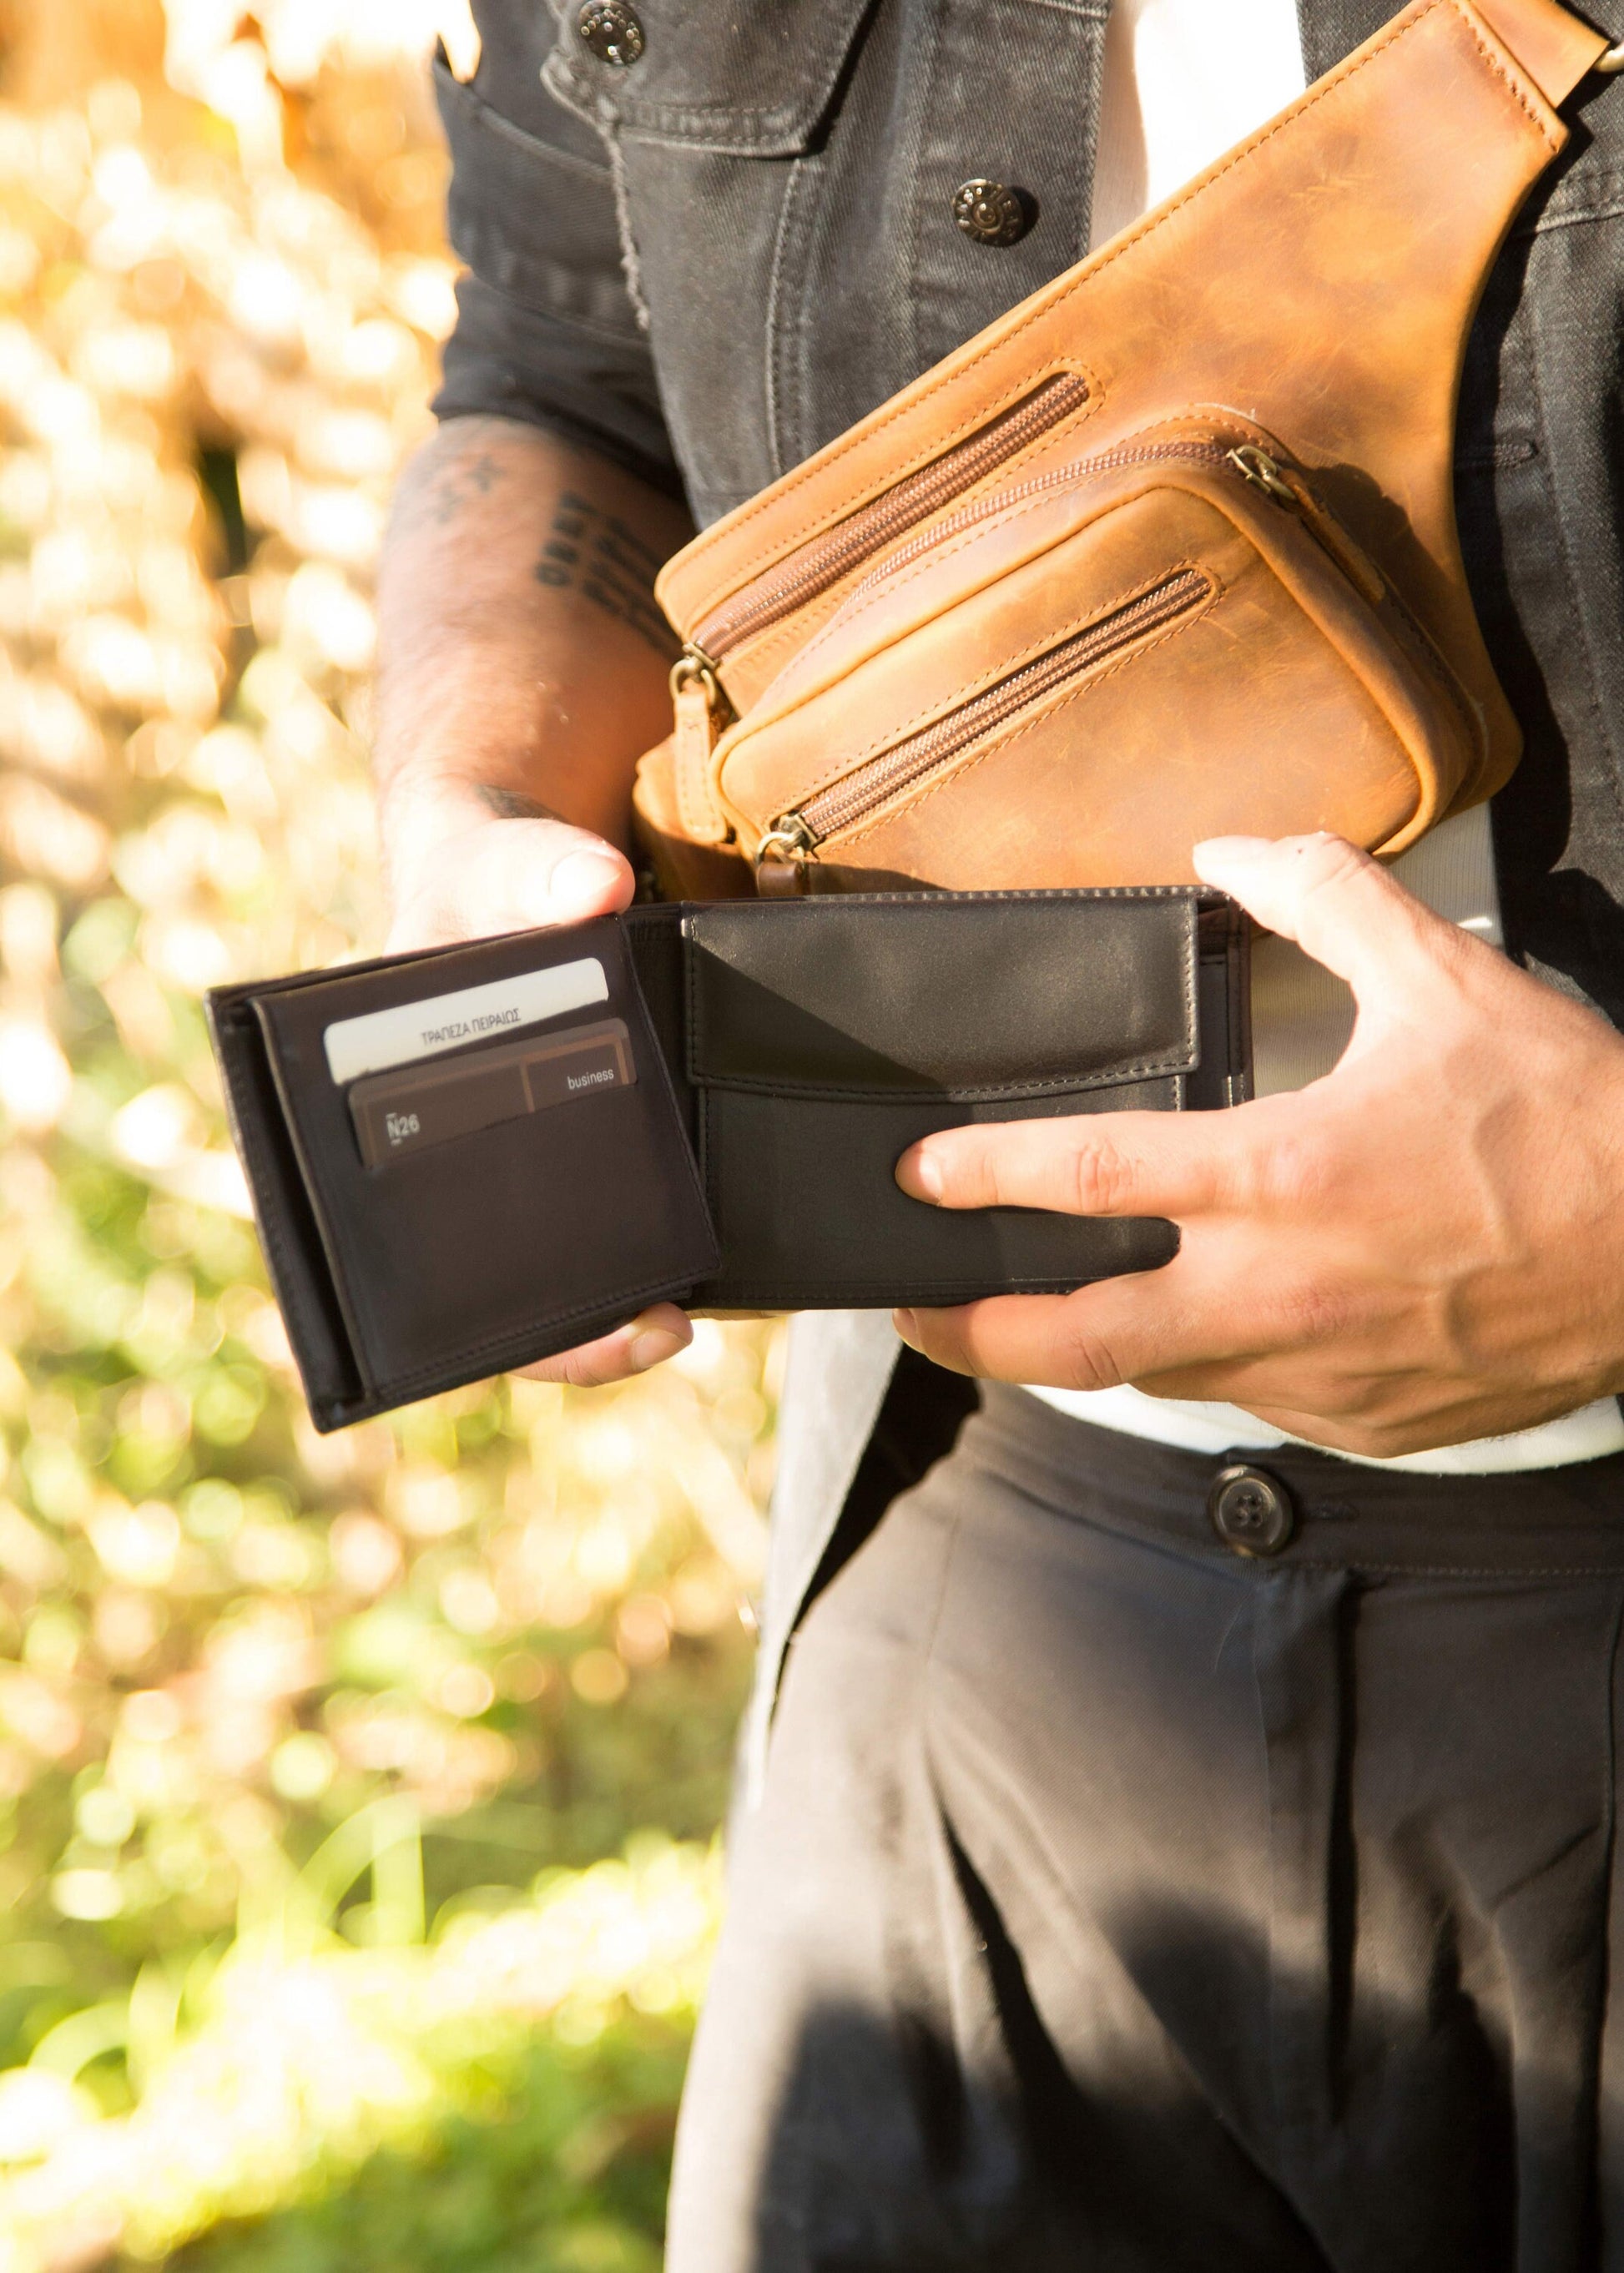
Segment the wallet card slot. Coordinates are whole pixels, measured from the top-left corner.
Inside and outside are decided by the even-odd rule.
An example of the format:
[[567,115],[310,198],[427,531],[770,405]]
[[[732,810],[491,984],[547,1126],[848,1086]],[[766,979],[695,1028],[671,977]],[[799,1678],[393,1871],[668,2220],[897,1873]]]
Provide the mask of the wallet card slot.
[[620,1019],[549,1031],[527,1041],[493,1045],[425,1065],[414,1064],[364,1077],[350,1084],[347,1101],[362,1159],[369,1167],[382,1168],[421,1151],[478,1133],[506,1120],[578,1102],[583,1095],[635,1083],[637,1074],[628,1029]]
[[[477,943],[361,978],[344,973],[259,1001],[270,1060],[339,1301],[371,1399],[394,1402],[589,1339],[658,1295],[682,1293],[713,1268],[717,1251],[695,1170],[618,921]],[[352,1095],[366,1102],[375,1081],[341,1087],[325,1062],[324,1035],[334,1021],[582,956],[583,946],[602,962],[606,990],[594,1018],[542,1025],[525,1043],[484,1045],[376,1076],[385,1086],[413,1078],[450,1089],[477,1081],[495,1053],[538,1055],[585,1034],[625,1052],[625,1077],[590,1083],[545,1109],[523,1109],[366,1166],[351,1114]]]
[[703,1087],[839,1100],[914,1094],[960,1099],[1034,1098],[1190,1070],[1198,1056],[1195,971],[1197,894],[1173,888],[1096,893],[858,896],[792,903],[730,902],[693,909],[687,922],[689,1078]]

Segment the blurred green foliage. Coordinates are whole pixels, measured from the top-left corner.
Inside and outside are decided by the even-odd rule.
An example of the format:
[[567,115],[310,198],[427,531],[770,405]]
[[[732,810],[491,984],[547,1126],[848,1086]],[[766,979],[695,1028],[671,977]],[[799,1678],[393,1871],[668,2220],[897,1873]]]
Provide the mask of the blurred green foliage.
[[394,475],[426,422],[453,272],[438,233],[444,172],[421,61],[437,26],[466,56],[466,11],[273,0],[244,19],[196,0],[67,0],[12,18],[0,116],[0,2273],[123,2261],[214,2269],[458,2268],[637,2273],[656,2263],[671,2112],[715,1912],[714,1836],[750,1649],[741,1610],[760,1570],[778,1344],[769,1329],[705,1325],[678,1364],[626,1389],[583,1395],[515,1379],[323,1439],[311,1430],[263,1278],[199,1011],[208,985],[370,951],[381,929],[365,763],[373,626],[369,584]]

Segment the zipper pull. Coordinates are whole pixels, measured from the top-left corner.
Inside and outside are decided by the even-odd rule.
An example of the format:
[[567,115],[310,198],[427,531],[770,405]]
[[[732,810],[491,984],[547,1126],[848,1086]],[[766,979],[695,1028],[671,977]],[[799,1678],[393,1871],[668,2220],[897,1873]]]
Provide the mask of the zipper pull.
[[1312,534],[1370,606],[1380,606],[1386,595],[1386,582],[1375,565],[1320,502],[1297,469],[1284,466],[1257,446],[1244,444],[1227,452],[1227,461],[1247,480],[1265,491],[1274,502],[1297,514]]
[[1278,461],[1256,445],[1245,444],[1229,449],[1226,454],[1227,461],[1247,481],[1262,491],[1279,505],[1295,509],[1301,502]]
[[713,662],[698,647],[687,645],[669,674],[675,723],[673,742],[673,782],[679,820],[686,838],[698,844],[718,845],[732,841],[733,830],[718,804],[712,779],[712,755],[724,725],[733,714]]
[[801,814],[792,811],[778,816],[760,841],[754,858],[757,893],[763,897],[780,898],[804,895],[808,891],[807,862],[814,856],[818,840]]

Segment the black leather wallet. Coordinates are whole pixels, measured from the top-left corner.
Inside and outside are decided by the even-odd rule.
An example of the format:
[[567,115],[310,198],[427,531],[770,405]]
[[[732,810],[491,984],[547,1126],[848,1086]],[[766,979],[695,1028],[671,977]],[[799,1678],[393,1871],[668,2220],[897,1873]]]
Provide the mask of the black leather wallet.
[[910,1200],[893,1182],[894,1162],[918,1136],[964,1121],[1106,1111],[1224,1106],[1250,1094],[1246,919],[1228,901],[1179,888],[658,904],[580,926],[531,932],[214,992],[208,1014],[267,1261],[317,1427],[328,1429],[595,1338],[661,1297],[712,1311],[950,1304],[996,1292],[1052,1292],[1169,1260],[1178,1235],[1165,1221],[1086,1219],[1019,1208],[945,1213]]

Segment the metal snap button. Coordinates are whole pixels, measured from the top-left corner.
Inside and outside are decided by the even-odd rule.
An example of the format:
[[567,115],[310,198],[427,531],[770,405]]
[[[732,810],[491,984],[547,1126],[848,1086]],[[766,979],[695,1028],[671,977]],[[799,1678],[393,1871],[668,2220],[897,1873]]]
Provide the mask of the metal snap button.
[[1289,1542],[1295,1528],[1295,1509],[1286,1486],[1265,1471],[1247,1465],[1235,1465],[1222,1470],[1214,1480],[1207,1497],[1207,1512],[1216,1534],[1231,1550],[1243,1556],[1265,1557],[1278,1554]]
[[578,35],[601,61],[622,68],[634,64],[645,51],[645,36],[640,19],[626,0],[588,0],[575,19]]
[[953,195],[951,214],[958,227],[975,242],[1001,247],[1012,244],[1026,235],[1035,217],[1035,203],[1021,191],[987,178],[976,177],[963,183]]

